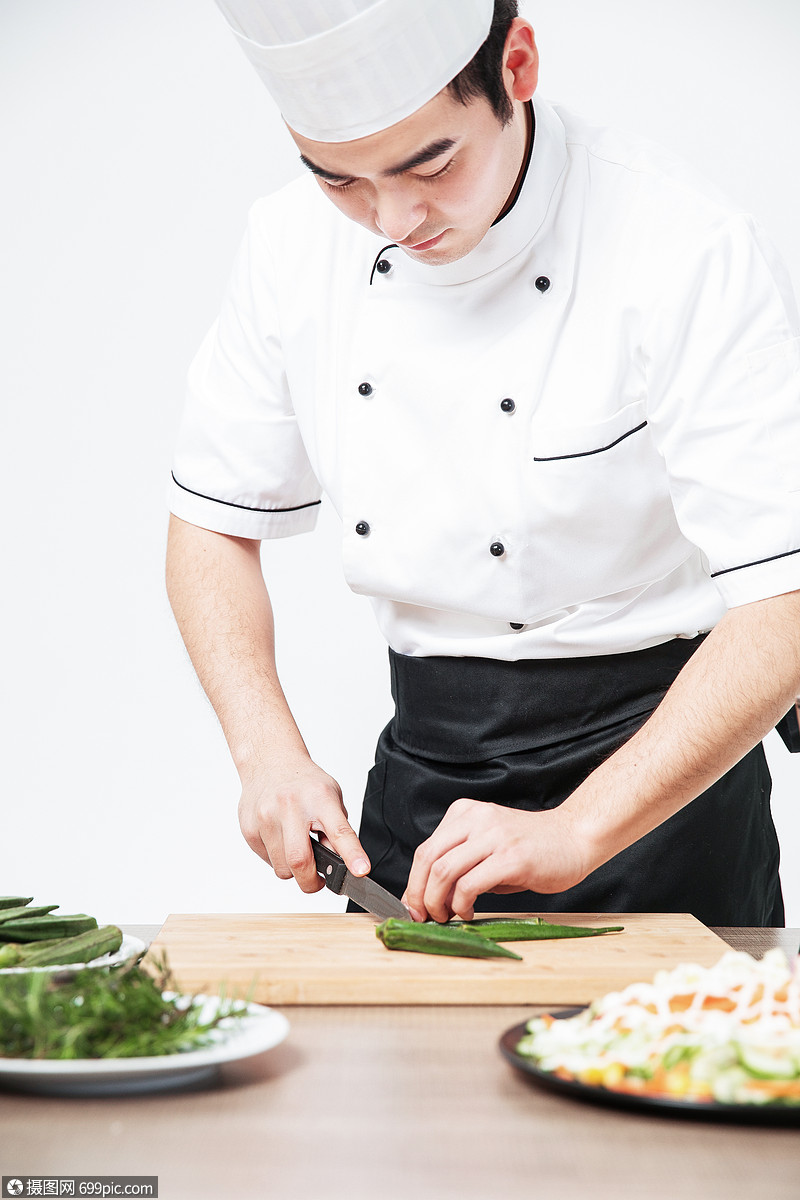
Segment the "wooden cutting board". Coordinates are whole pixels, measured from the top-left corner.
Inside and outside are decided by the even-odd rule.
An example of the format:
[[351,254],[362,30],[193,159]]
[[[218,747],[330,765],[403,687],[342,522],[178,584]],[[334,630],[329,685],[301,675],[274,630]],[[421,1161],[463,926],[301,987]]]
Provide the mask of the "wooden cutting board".
[[578,1005],[635,981],[650,981],[657,970],[689,961],[706,967],[715,963],[729,946],[689,914],[551,914],[546,918],[558,923],[589,926],[624,925],[624,932],[596,937],[515,943],[510,947],[523,956],[523,961],[455,958],[387,950],[375,935],[373,918],[363,914],[170,914],[146,957],[146,964],[165,951],[180,991],[216,994],[223,983],[227,995],[245,996],[268,1005],[483,1004],[515,1004]]

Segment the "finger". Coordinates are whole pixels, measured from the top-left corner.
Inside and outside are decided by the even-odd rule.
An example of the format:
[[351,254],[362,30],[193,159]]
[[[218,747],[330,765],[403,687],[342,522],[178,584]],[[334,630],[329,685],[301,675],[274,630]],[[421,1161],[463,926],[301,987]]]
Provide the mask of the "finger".
[[431,866],[423,898],[423,902],[427,911],[436,921],[443,922],[449,920],[455,910],[454,905],[455,895],[462,877],[474,868],[484,858],[484,852],[474,838],[453,848],[435,860]]
[[412,904],[407,894],[405,891],[401,897],[401,902],[407,909],[412,920],[419,923],[423,923],[428,919],[428,915],[423,906],[418,903],[416,906]]
[[352,875],[361,877],[367,875],[371,869],[370,861],[360,842],[358,836],[342,814],[335,822],[324,821],[322,832],[333,849],[344,861],[348,870]]
[[478,896],[490,892],[508,892],[524,890],[500,885],[505,873],[494,856],[490,856],[481,860],[470,870],[464,872],[457,881],[451,899],[451,905],[454,913],[462,920],[472,920],[474,913],[474,906]]
[[318,873],[308,828],[302,825],[299,829],[284,830],[285,861],[289,872],[289,877],[293,876],[304,893],[315,893],[325,886],[324,881]]
[[246,842],[251,850],[263,860],[268,865],[273,866],[267,849],[259,833],[258,832],[252,833],[243,829],[242,831]]
[[281,842],[275,835],[257,827],[251,829],[241,825],[242,833],[250,849],[275,871],[279,878],[290,878],[291,874],[285,866]]
[[421,852],[425,844],[423,843],[415,853],[404,892],[401,899],[414,920],[420,922],[427,920],[429,915],[424,903],[424,895],[428,880],[430,865],[428,861],[422,857]]
[[294,876],[287,861],[283,837],[280,829],[268,832],[262,829],[260,833],[261,842],[264,849],[262,856],[272,867],[277,877],[282,880],[289,880]]
[[436,829],[417,849],[414,855],[403,899],[415,920],[424,921],[428,915],[425,897],[433,864],[446,853],[467,840],[469,833],[469,808],[473,802],[459,800],[450,806]]
[[282,880],[296,879],[303,890],[313,892],[318,890],[310,844],[304,822],[299,822],[295,813],[283,811],[282,820],[277,820],[272,812],[262,814],[259,832],[268,857],[277,877]]
[[269,865],[272,866],[271,856],[257,824],[252,823],[242,798],[239,803],[238,815],[241,832],[250,849]]

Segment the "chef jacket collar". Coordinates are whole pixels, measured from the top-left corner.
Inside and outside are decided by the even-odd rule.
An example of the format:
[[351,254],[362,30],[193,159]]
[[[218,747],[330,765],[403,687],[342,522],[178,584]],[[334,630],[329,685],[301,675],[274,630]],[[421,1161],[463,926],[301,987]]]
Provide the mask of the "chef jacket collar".
[[545,221],[554,191],[566,165],[567,158],[565,129],[559,117],[547,103],[536,95],[533,99],[534,119],[534,135],[532,152],[524,178],[515,202],[506,214],[489,228],[481,241],[469,254],[451,264],[431,265],[417,262],[404,255],[399,248],[385,249],[379,257],[389,257],[405,279],[426,284],[447,285],[464,283],[482,277],[513,259],[533,241]]

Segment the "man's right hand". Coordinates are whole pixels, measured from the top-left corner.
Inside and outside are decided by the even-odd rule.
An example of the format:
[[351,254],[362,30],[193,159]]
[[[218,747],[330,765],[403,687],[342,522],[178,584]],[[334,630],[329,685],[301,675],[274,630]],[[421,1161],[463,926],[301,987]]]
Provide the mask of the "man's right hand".
[[318,874],[310,841],[310,833],[314,831],[343,858],[351,874],[361,876],[368,874],[370,866],[369,860],[349,822],[338,783],[309,758],[264,773],[244,786],[239,804],[239,822],[245,839],[253,851],[271,865],[279,878],[288,880],[294,877],[304,893],[313,893],[325,886]]

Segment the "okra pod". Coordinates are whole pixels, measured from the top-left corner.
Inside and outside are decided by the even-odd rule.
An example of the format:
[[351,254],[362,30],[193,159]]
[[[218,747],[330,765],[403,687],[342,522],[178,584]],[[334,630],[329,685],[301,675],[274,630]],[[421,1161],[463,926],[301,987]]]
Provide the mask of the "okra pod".
[[109,925],[88,930],[78,935],[60,940],[44,948],[40,945],[23,948],[20,965],[27,967],[61,965],[90,962],[104,954],[118,950],[122,942],[122,933],[118,927]]
[[471,936],[486,938],[499,942],[522,940],[540,940],[596,936],[607,933],[623,931],[624,927],[618,926],[592,928],[548,923],[539,918],[531,919],[489,919],[460,923],[456,926]]
[[21,958],[21,948],[18,944],[12,943],[5,943],[0,946],[0,969],[6,969],[17,965]]
[[47,941],[40,941],[23,944],[8,942],[0,943],[0,969],[25,965],[26,956],[35,951],[40,951],[47,947],[60,943],[64,939],[54,939]]
[[501,957],[520,960],[521,956],[484,937],[478,937],[473,933],[465,933],[462,928],[452,925],[444,925],[431,922],[423,923],[390,918],[376,926],[376,935],[388,949],[452,956],[479,958]]
[[0,942],[27,942],[51,940],[56,937],[65,938],[77,935],[88,930],[97,929],[97,922],[94,917],[83,914],[55,915],[49,914],[35,917],[26,917],[0,923]]
[[12,907],[0,910],[0,924],[10,921],[35,917],[46,915],[56,909],[59,905],[55,904],[53,905],[34,906],[28,905]]

